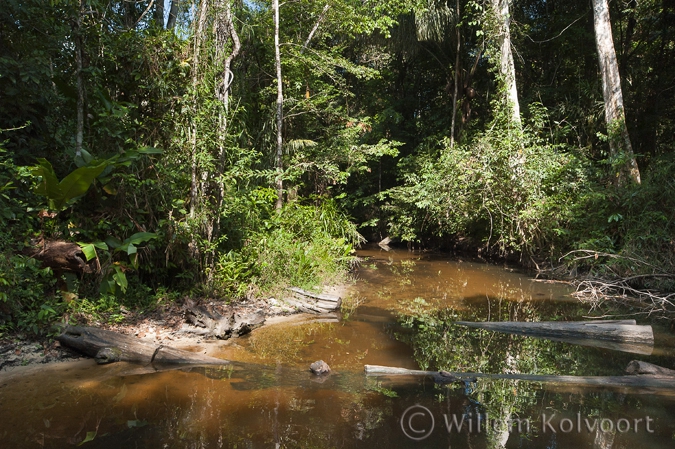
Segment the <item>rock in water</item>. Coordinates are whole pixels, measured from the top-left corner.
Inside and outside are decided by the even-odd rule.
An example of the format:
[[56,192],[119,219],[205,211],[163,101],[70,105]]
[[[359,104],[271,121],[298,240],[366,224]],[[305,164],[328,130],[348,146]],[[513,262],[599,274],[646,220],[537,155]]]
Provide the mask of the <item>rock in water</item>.
[[320,360],[315,362],[310,365],[310,370],[313,374],[317,375],[321,375],[330,373],[331,369],[327,363],[322,360]]

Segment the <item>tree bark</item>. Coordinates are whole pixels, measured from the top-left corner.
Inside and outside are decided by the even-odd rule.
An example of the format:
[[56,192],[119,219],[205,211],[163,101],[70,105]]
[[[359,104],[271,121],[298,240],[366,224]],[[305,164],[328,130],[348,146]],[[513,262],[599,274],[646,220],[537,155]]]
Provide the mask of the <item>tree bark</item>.
[[169,16],[166,28],[167,29],[173,30],[175,28],[177,19],[178,9],[180,4],[180,0],[172,0],[171,3],[170,11],[169,12]]
[[76,23],[75,44],[76,48],[77,86],[77,107],[76,138],[76,143],[75,154],[76,158],[81,158],[83,142],[84,114],[84,97],[85,95],[83,77],[83,43],[81,25],[81,20],[83,8],[83,0],[80,0]]
[[[458,99],[458,95],[460,68],[459,66],[460,62],[461,36],[459,26],[456,26],[456,56],[455,63],[454,86],[452,109],[451,127],[450,148],[454,147],[455,139],[455,130]],[[460,4],[458,0],[456,2],[456,20],[459,21],[460,15]]]
[[[224,52],[228,42],[231,40],[232,46],[231,52],[225,57],[223,64],[223,76],[222,83],[216,95],[223,104],[224,110],[220,115],[219,119],[220,129],[219,136],[218,175],[222,175],[225,164],[226,148],[226,140],[228,129],[228,121],[230,98],[230,90],[234,77],[231,67],[233,61],[239,54],[241,47],[240,40],[234,24],[234,20],[231,5],[231,0],[224,0],[225,3],[223,11],[224,16],[223,23],[218,23],[216,39],[217,45],[216,55],[220,56]],[[218,176],[218,191],[216,211],[220,211],[225,195],[225,186],[222,176]],[[221,214],[217,213],[215,221],[213,234],[214,238],[218,237],[220,230],[220,220]]]
[[301,52],[302,54],[305,51],[322,22],[324,21],[327,13],[330,8],[330,4],[326,4],[321,12],[317,21],[310,32],[302,47]]
[[515,69],[513,55],[511,50],[510,27],[509,0],[491,0],[497,19],[499,28],[498,35],[498,41],[500,49],[500,73],[503,78],[504,85],[506,90],[507,99],[510,109],[512,121],[519,126],[521,125],[520,112],[517,91]]
[[639,344],[654,345],[653,331],[651,325],[639,325],[623,321],[557,322],[516,322],[512,321],[502,322],[467,322],[457,321],[455,324],[469,327],[522,335],[555,339],[586,338],[596,340],[601,340]]
[[626,123],[619,70],[613,40],[608,4],[607,0],[593,0],[594,24],[596,43],[602,80],[603,94],[605,110],[605,118],[608,130],[610,153],[614,159],[618,159],[622,161],[616,176],[617,185],[621,185],[631,180],[639,185],[641,181],[639,169],[634,155]]
[[[232,40],[232,51],[225,59],[223,73],[223,85],[222,100],[227,113],[229,110],[229,99],[230,89],[234,76],[231,70],[232,61],[237,57],[241,49],[241,45],[239,37],[235,27],[232,13],[230,0],[226,0],[225,11],[225,24],[227,32],[226,40],[228,38]],[[221,42],[223,47],[227,42]]]
[[163,29],[164,27],[164,0],[155,0],[154,20],[157,26]]
[[282,159],[283,153],[283,138],[282,134],[283,128],[283,96],[282,73],[280,50],[280,42],[279,31],[280,25],[279,4],[279,0],[273,0],[275,32],[274,38],[275,46],[275,58],[277,85],[276,119],[277,131],[277,139],[275,163],[276,169],[276,186],[277,194],[276,209],[280,210],[283,204],[283,182],[282,178],[283,172],[283,163]]
[[120,361],[161,364],[227,365],[230,361],[216,358],[183,350],[147,343],[139,340],[138,338],[92,327],[86,327],[68,326],[61,335],[56,338],[60,343],[73,348],[89,356],[94,357],[99,364],[105,364]]
[[646,362],[634,360],[628,363],[628,365],[625,371],[629,374],[638,375],[649,375],[671,377],[675,378],[675,370],[673,370],[656,365]]
[[[195,116],[192,121],[191,140],[191,148],[192,152],[191,159],[191,176],[190,199],[190,207],[189,214],[190,218],[194,218],[197,201],[198,191],[197,168],[197,128],[196,124],[197,104],[197,93],[196,91],[198,83],[199,65],[199,60],[202,35],[206,19],[208,0],[202,0],[200,4],[200,10],[195,33],[195,41],[193,53],[192,79],[193,99],[193,112]],[[174,3],[179,0],[173,0]]]
[[136,22],[135,15],[136,17],[135,4],[135,0],[124,0],[123,4],[124,6],[124,23],[125,27],[129,29],[133,28],[133,27]]

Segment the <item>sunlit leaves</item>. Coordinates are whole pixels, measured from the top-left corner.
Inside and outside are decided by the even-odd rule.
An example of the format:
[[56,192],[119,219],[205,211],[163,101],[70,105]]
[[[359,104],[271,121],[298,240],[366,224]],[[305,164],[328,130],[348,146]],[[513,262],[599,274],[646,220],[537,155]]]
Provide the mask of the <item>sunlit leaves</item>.
[[33,169],[33,175],[38,178],[38,183],[35,190],[37,194],[47,197],[51,210],[60,211],[70,203],[86,193],[92,183],[108,165],[108,161],[100,162],[94,165],[80,167],[69,174],[59,182],[50,163],[46,159],[38,158],[39,165]]

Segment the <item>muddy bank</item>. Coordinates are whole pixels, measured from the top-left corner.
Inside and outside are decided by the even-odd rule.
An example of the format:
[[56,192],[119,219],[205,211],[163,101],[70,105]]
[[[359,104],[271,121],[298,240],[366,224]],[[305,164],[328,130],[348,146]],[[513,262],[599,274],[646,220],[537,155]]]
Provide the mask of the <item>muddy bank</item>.
[[[96,327],[135,337],[146,343],[164,345],[209,355],[222,353],[223,347],[230,345],[239,337],[260,327],[289,321],[314,319],[337,320],[337,315],[333,314],[319,316],[305,313],[306,309],[297,306],[297,297],[293,300],[291,291],[288,298],[272,298],[243,301],[231,304],[213,300],[198,300],[184,299],[181,303],[161,304],[149,311],[128,311],[123,308],[124,320],[119,323],[106,323],[80,316],[76,317],[77,324]],[[18,333],[0,340],[0,371],[12,367],[76,360],[84,357],[77,352],[60,344],[53,336],[37,339]],[[323,294],[338,297],[344,297],[348,291],[349,285],[327,286],[322,290]]]

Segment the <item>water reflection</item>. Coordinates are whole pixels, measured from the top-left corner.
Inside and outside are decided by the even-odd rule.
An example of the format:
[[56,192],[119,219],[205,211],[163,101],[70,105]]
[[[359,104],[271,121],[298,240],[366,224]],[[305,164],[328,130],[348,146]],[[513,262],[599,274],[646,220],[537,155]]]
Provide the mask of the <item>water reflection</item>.
[[[226,368],[200,367],[161,370],[124,364],[98,366],[89,361],[0,373],[0,440],[6,448],[70,447],[84,442],[82,447],[194,448],[428,448],[580,448],[673,447],[675,402],[672,395],[632,390],[613,390],[554,386],[522,381],[479,379],[476,383],[440,385],[421,377],[374,378],[363,375],[363,364],[478,372],[585,375],[620,374],[633,356],[621,352],[453,326],[452,321],[579,319],[590,312],[570,299],[567,286],[533,281],[525,275],[504,268],[420,254],[370,250],[361,254],[366,257],[353,292],[362,303],[338,323],[297,322],[258,330],[222,354],[238,362]],[[672,335],[659,331],[654,355],[642,359],[673,368]],[[317,379],[307,371],[310,362],[323,358],[335,371],[330,377]],[[409,414],[412,406],[424,407],[430,414]],[[423,419],[433,415],[435,426]]]

